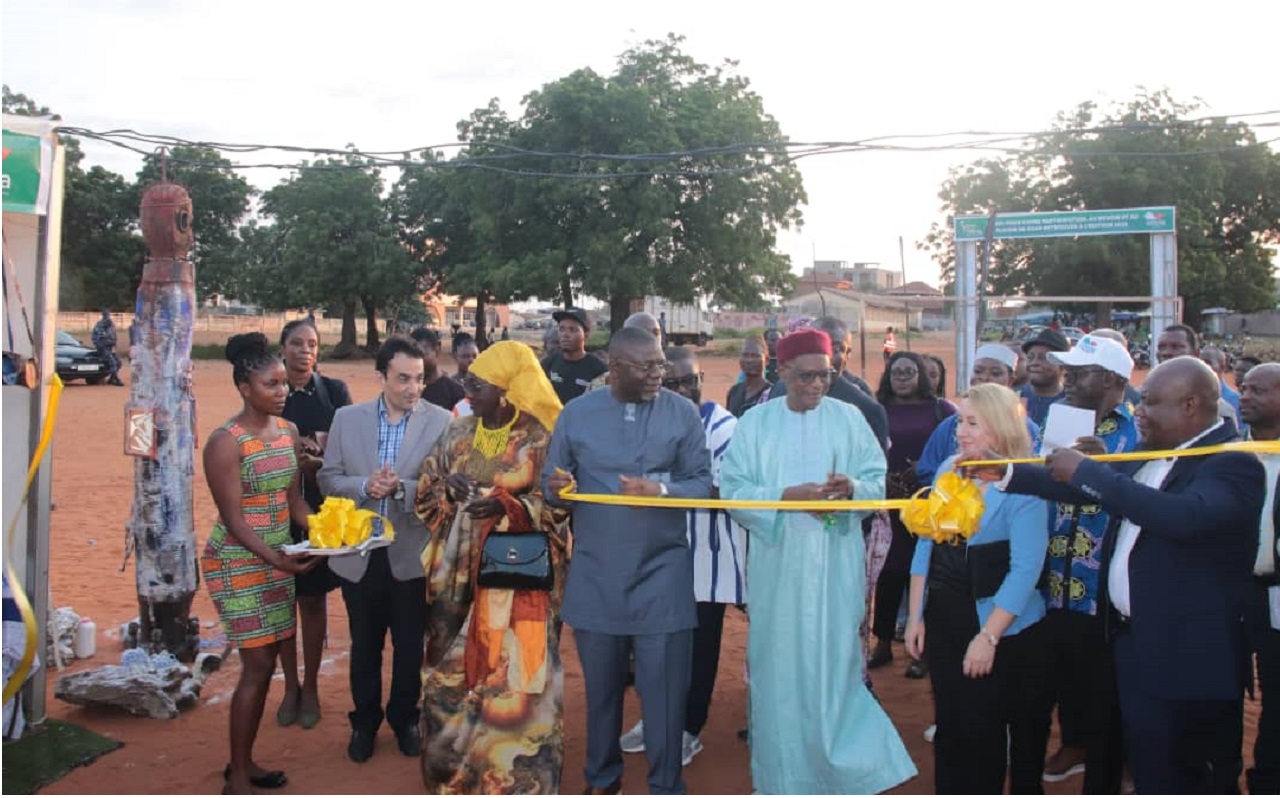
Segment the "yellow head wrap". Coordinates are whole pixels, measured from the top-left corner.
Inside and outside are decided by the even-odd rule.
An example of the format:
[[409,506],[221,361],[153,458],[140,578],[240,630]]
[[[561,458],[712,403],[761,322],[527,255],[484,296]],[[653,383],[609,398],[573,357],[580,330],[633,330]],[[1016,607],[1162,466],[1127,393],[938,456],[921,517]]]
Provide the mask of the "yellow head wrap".
[[562,408],[559,399],[532,349],[523,343],[512,341],[502,341],[492,345],[479,355],[471,365],[470,372],[486,382],[504,390],[509,401],[521,412],[532,414],[546,429],[552,430]]

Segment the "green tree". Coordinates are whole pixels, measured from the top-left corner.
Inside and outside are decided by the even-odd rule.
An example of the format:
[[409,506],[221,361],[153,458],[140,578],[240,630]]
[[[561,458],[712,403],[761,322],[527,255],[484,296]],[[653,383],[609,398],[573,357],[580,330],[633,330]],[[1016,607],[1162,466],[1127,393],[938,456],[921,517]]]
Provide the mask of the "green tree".
[[[69,136],[59,136],[65,150],[65,181],[59,298],[59,307],[66,309],[128,308],[133,307],[146,249],[137,231],[137,202],[131,186],[122,176],[101,167],[83,168],[84,155],[78,140]],[[3,85],[3,112],[25,116],[51,116],[52,112],[31,98]]]
[[196,267],[197,298],[203,299],[219,294],[238,296],[242,289],[236,282],[241,251],[236,236],[237,228],[248,211],[251,198],[257,193],[233,167],[233,163],[214,149],[194,146],[176,146],[165,157],[158,153],[146,154],[134,188],[134,208],[138,207],[143,193],[164,175],[171,181],[184,186],[191,197],[193,209],[192,226],[196,242],[189,256]]
[[133,309],[146,255],[145,245],[137,230],[137,208],[131,188],[122,176],[95,165],[87,171],[68,169],[64,199],[59,306],[68,309]]
[[[512,121],[492,102],[459,125],[460,138],[470,142],[461,190],[449,178],[440,196],[457,197],[468,240],[450,239],[468,253],[441,267],[448,290],[499,301],[520,296],[555,297],[568,307],[580,293],[609,298],[613,325],[621,325],[633,299],[655,292],[683,302],[705,295],[719,302],[758,304],[763,294],[788,290],[792,282],[788,258],[775,250],[777,229],[801,224],[797,206],[805,199],[799,172],[781,149],[727,149],[732,144],[786,141],[778,125],[731,61],[715,68],[698,63],[680,49],[682,38],[673,36],[625,51],[611,77],[583,68],[524,97],[522,117]],[[644,153],[690,153],[654,161]],[[549,158],[537,153],[566,153],[576,157]],[[474,167],[499,166],[505,173]]]
[[[1172,205],[1177,208],[1179,287],[1187,317],[1195,322],[1203,309],[1221,304],[1244,313],[1275,305],[1268,245],[1280,241],[1280,156],[1261,144],[1247,125],[1218,118],[1194,118],[1203,106],[1177,102],[1167,91],[1143,92],[1128,102],[1104,112],[1091,102],[1058,115],[1052,134],[1037,140],[1026,152],[1006,159],[986,160],[952,170],[939,195],[948,216],[999,211],[1053,211]],[[1145,236],[1108,236],[1084,238],[994,242],[988,289],[996,293],[1149,295],[1149,242]],[[921,247],[932,251],[947,283],[953,281],[954,251],[949,227],[935,224]]]
[[263,195],[262,216],[274,224],[242,226],[241,235],[245,242],[243,281],[248,296],[269,307],[325,306],[342,308],[342,337],[334,355],[351,354],[356,349],[356,309],[363,308],[366,318],[366,345],[371,349],[378,347],[377,309],[396,305],[420,292],[420,269],[400,242],[378,171],[354,155],[301,164],[295,174]]

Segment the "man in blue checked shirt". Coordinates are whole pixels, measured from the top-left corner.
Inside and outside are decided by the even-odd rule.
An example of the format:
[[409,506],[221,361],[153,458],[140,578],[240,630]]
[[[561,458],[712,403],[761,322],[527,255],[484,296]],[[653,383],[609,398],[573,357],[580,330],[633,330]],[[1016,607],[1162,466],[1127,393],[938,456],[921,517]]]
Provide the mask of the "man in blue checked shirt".
[[[334,416],[318,481],[324,495],[353,499],[359,507],[384,515],[395,529],[394,543],[362,554],[333,556],[330,569],[339,576],[349,621],[351,642],[350,682],[354,707],[348,718],[353,728],[347,754],[354,762],[364,762],[374,754],[376,733],[384,718],[382,699],[382,654],[388,632],[393,644],[391,688],[384,715],[404,756],[418,756],[423,746],[419,726],[420,671],[426,623],[426,578],[419,558],[427,542],[427,530],[412,511],[420,465],[453,418],[449,412],[422,399],[425,367],[423,354],[414,340],[402,335],[388,336],[375,358],[382,392],[372,401],[340,408]],[[382,521],[375,521],[374,535],[384,534]]]
[[[1085,772],[1085,794],[1119,792],[1121,772],[1120,730],[1112,661],[1104,633],[1104,616],[1098,608],[1100,565],[1110,516],[1097,505],[1051,503],[1046,595],[1048,639],[1052,646],[1050,682],[1056,693],[1062,745],[1046,762],[1044,781],[1055,782]],[[1095,438],[1087,439],[1087,454],[1131,452],[1137,448],[1139,437],[1125,394],[1134,363],[1124,346],[1108,338],[1087,334],[1068,353],[1050,352],[1048,358],[1063,368],[1066,405],[1096,412]]]

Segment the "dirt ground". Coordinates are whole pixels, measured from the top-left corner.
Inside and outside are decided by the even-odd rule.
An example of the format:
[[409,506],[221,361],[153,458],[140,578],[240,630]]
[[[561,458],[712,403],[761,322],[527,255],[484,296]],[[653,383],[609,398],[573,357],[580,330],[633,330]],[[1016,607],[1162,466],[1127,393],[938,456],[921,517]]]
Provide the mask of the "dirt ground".
[[[69,606],[97,621],[98,656],[72,665],[71,671],[120,661],[119,627],[136,616],[132,562],[121,571],[127,518],[133,491],[131,460],[122,455],[122,408],[128,389],[76,384],[66,389],[54,447],[51,577],[52,607]],[[219,792],[227,751],[228,704],[238,673],[238,659],[234,656],[207,682],[200,706],[171,721],[133,718],[120,713],[79,709],[52,698],[56,672],[49,679],[49,715],[84,725],[126,743],[121,749],[71,773],[45,790],[50,793],[147,793],[202,794]],[[277,674],[256,748],[257,761],[290,774],[285,794],[335,793],[366,794],[418,793],[422,788],[416,761],[402,758],[388,729],[381,730],[375,757],[363,765],[350,762],[345,754],[349,730],[344,716],[350,705],[347,677],[348,627],[343,603],[337,594],[329,597],[330,634],[321,675],[322,722],[313,730],[277,727],[273,717],[283,689]],[[744,663],[747,627],[744,615],[732,609],[727,616],[720,669],[709,723],[701,736],[706,749],[684,772],[691,793],[741,794],[751,792],[748,749],[735,733],[745,725]],[[875,687],[921,772],[896,793],[933,793],[932,754],[921,733],[933,720],[928,682],[904,679],[906,656],[898,644],[894,664],[874,673]],[[562,646],[566,671],[565,710],[566,756],[562,787],[567,794],[582,790],[585,710],[581,673],[569,629]],[[201,439],[240,408],[227,363],[202,360],[194,369]],[[356,402],[372,398],[377,391],[372,362],[323,364],[324,373],[347,381]],[[706,396],[721,402],[737,372],[736,360],[709,356],[702,361]],[[194,485],[197,535],[203,541],[214,524],[215,512],[198,460]],[[206,590],[200,589],[194,607],[210,650],[221,650],[224,639]],[[646,764],[642,756],[629,756],[623,792],[645,792]],[[934,351],[951,363],[951,339],[935,336],[913,342],[915,350]],[[879,353],[869,348],[867,379],[874,385],[880,377]],[[1079,777],[1047,788],[1053,793],[1079,792]],[[1246,735],[1249,746],[1256,728],[1256,704],[1249,702]],[[628,727],[640,714],[633,695],[629,693],[625,722]]]

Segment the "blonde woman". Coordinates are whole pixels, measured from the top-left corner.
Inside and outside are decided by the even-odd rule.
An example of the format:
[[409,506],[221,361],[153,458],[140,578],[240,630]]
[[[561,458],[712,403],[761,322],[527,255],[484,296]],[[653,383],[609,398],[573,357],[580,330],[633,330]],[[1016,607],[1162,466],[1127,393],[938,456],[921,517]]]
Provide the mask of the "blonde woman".
[[[1004,791],[1006,772],[1011,772],[1011,794],[1042,793],[1042,775],[1050,721],[1045,647],[1039,622],[1045,615],[1044,601],[1036,586],[1044,566],[1048,540],[1048,505],[1043,499],[1002,493],[991,482],[977,480],[986,506],[977,532],[966,542],[945,545],[924,539],[917,541],[910,579],[910,615],[906,635],[907,653],[928,663],[936,704],[937,731],[934,741],[936,790],[938,794],[999,794]],[[953,470],[957,462],[991,457],[1016,458],[1029,456],[1031,444],[1020,401],[1014,391],[993,383],[973,386],[961,401],[957,431],[959,454],[938,471]]]

